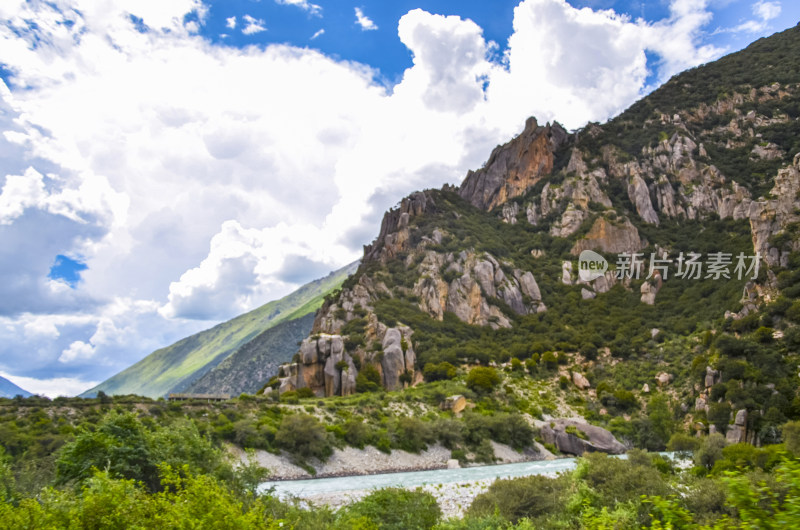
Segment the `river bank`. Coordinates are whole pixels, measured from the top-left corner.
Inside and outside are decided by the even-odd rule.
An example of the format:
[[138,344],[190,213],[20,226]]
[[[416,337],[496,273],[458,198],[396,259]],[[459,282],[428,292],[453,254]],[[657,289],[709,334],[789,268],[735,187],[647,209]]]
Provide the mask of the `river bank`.
[[[350,447],[335,450],[331,457],[325,462],[309,462],[317,470],[315,475],[293,463],[288,455],[271,453],[261,450],[255,451],[254,456],[258,465],[269,470],[269,481],[278,481],[327,478],[334,477],[352,477],[378,474],[446,469],[451,456],[451,451],[437,444],[417,454],[395,449],[389,454],[381,452],[371,445],[361,449]],[[491,441],[497,464],[519,463],[555,459],[554,455],[537,443],[534,449],[519,452],[506,445]],[[244,451],[232,445],[229,449],[238,460],[244,462],[247,457]]]

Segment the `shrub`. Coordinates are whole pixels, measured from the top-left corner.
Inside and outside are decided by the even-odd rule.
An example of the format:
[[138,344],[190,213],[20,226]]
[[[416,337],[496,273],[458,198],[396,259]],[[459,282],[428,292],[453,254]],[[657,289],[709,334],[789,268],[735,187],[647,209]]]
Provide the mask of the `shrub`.
[[695,452],[694,460],[696,465],[701,466],[708,470],[712,468],[716,461],[722,458],[722,451],[726,444],[725,437],[718,433],[714,433],[703,439],[699,447]]
[[350,445],[362,449],[366,445],[370,443],[373,437],[371,428],[361,420],[356,418],[351,418],[344,423],[342,427],[344,432],[344,440]]
[[580,348],[580,353],[588,360],[596,360],[598,353],[598,347],[591,343],[586,343]]
[[667,450],[675,452],[682,457],[687,457],[694,454],[694,452],[701,446],[701,440],[688,434],[680,432],[676,432],[671,437],[667,445]]
[[301,399],[305,399],[314,397],[315,395],[311,388],[305,387],[297,390],[297,397]]
[[314,417],[307,414],[292,414],[284,417],[275,435],[275,442],[278,447],[285,450],[293,456],[300,462],[304,462],[308,459],[315,458],[324,461],[332,454],[333,450],[325,427]]
[[365,364],[356,377],[356,391],[360,393],[369,392],[375,392],[381,388],[381,379],[380,374],[376,368],[371,364]]
[[555,370],[558,365],[558,359],[552,351],[548,351],[543,354],[541,358],[541,363],[546,369],[551,370]]
[[397,420],[394,430],[394,445],[403,450],[413,453],[418,453],[426,449],[428,444],[434,442],[436,439],[429,423],[423,421],[414,417],[402,417]]
[[517,358],[512,358],[511,363],[511,370],[515,372],[519,372],[523,370],[523,363]]
[[500,376],[494,368],[488,367],[476,367],[471,370],[467,376],[466,382],[468,387],[475,392],[484,393],[491,392],[500,382]]
[[588,453],[581,458],[575,472],[575,477],[581,479],[595,492],[596,500],[592,505],[611,508],[619,503],[632,502],[637,502],[642,495],[658,496],[665,496],[670,493],[670,489],[659,472],[652,465],[651,460],[644,458],[634,458],[630,461],[614,458],[602,453]]
[[423,369],[423,375],[427,381],[448,380],[455,378],[457,373],[456,367],[448,362],[444,361],[438,364],[430,363],[426,363]]
[[515,524],[523,518],[532,518],[557,514],[563,512],[569,489],[569,477],[565,475],[557,478],[551,478],[540,475],[496,481],[489,487],[487,492],[477,496],[467,511],[468,517],[474,518],[487,517],[496,513]]
[[[441,518],[442,513],[435,498],[430,493],[424,492],[420,489],[413,491],[397,488],[386,488],[374,492],[345,509],[345,519],[351,519],[364,518],[381,530],[416,530],[429,529],[435,526]],[[355,528],[367,528],[367,526],[351,526]]]
[[792,454],[796,456],[800,456],[800,421],[792,421],[783,425],[782,434],[786,449]]

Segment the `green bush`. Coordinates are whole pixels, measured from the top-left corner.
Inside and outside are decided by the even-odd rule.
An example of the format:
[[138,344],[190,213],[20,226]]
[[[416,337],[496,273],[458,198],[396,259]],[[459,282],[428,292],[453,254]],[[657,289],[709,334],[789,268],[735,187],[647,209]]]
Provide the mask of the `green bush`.
[[795,456],[800,456],[800,421],[792,421],[783,425],[782,430],[782,435],[785,446],[788,451]]
[[376,368],[371,364],[365,364],[356,377],[356,389],[357,393],[372,392],[378,391],[382,387],[380,374]]
[[426,449],[428,444],[436,441],[436,437],[429,423],[414,417],[401,417],[396,422],[394,428],[394,441],[393,445],[398,448],[413,453],[418,453]]
[[288,452],[299,462],[305,463],[309,459],[314,458],[324,461],[332,454],[333,450],[328,434],[324,426],[314,417],[307,414],[294,414],[284,416],[275,435],[275,442],[278,447]]
[[466,381],[468,388],[479,393],[487,393],[492,391],[501,381],[500,376],[494,368],[488,367],[478,367],[471,369],[467,376]]
[[[397,488],[386,488],[374,492],[357,502],[345,508],[345,520],[364,518],[376,528],[382,530],[420,530],[433,528],[443,516],[435,498],[430,493],[424,492],[420,489],[413,491]],[[364,526],[356,528],[373,528]]]
[[444,361],[438,364],[432,363],[426,363],[423,369],[423,374],[426,380],[430,382],[441,380],[450,380],[455,378],[457,374],[457,368],[448,362]]
[[717,460],[722,459],[722,451],[727,444],[724,436],[718,433],[714,433],[704,438],[701,443],[699,448],[695,452],[694,460],[695,464],[709,470],[713,467]]
[[305,387],[297,390],[297,397],[301,399],[313,398],[315,395],[312,389],[307,387]]
[[467,511],[467,516],[471,518],[478,518],[490,516],[496,513],[515,524],[523,518],[533,518],[556,515],[564,512],[565,504],[569,494],[569,477],[565,475],[557,478],[551,478],[540,475],[527,477],[494,481],[488,491],[477,496]]

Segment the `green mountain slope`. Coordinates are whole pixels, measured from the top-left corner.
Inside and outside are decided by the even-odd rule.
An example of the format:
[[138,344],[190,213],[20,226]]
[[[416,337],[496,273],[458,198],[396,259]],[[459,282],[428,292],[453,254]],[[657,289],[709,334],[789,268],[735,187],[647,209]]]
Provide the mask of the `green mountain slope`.
[[195,393],[222,393],[236,396],[242,393],[253,394],[263,387],[269,378],[277,373],[279,365],[290,361],[298,348],[298,344],[310,333],[314,320],[314,313],[308,313],[303,317],[283,322],[263,332],[245,344],[188,387],[186,392]]
[[[519,395],[526,405],[555,417],[579,415],[612,431],[619,439],[647,449],[663,449],[678,426],[691,434],[720,432],[731,442],[774,443],[785,419],[800,419],[800,394],[796,382],[800,353],[800,43],[800,25],[715,62],[677,76],[607,124],[591,124],[571,135],[556,123],[541,126],[531,117],[520,135],[494,150],[481,169],[469,172],[461,185],[412,193],[384,215],[377,239],[365,248],[362,265],[322,307],[294,365],[280,368],[279,392],[308,388],[318,396],[347,395],[381,387],[392,391],[415,383],[453,377],[453,366],[502,365],[515,376],[547,382],[556,400],[543,399],[538,392]],[[609,269],[588,279],[579,277],[580,255],[590,249]],[[649,408],[660,402],[668,407],[668,420],[656,428]],[[633,253],[640,266],[630,266]]]
[[81,395],[85,397],[95,396],[100,390],[110,395],[136,394],[152,397],[162,396],[172,391],[182,391],[239,348],[264,331],[280,323],[296,319],[315,311],[322,303],[325,295],[335,289],[355,270],[357,262],[332,273],[324,278],[309,283],[283,298],[266,304],[250,312],[179,341],[172,345],[154,352],[135,364]]
[[25,397],[31,396],[32,394],[24,390],[13,383],[2,377],[0,377],[0,397],[7,398],[12,398],[18,395]]

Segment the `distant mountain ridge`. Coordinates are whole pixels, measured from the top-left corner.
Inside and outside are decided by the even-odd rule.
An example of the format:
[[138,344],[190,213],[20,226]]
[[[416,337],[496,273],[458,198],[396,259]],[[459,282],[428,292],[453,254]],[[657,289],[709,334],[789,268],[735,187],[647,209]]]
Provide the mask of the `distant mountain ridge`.
[[260,390],[268,379],[277,373],[279,365],[291,359],[297,349],[299,344],[311,331],[315,314],[311,312],[305,316],[280,323],[263,332],[245,344],[189,386],[185,391],[189,393],[218,393],[237,396],[243,393],[253,394]]
[[321,305],[326,294],[338,288],[349,275],[357,269],[358,261],[331,273],[326,277],[310,282],[283,298],[266,304],[252,311],[181,340],[165,348],[160,349],[81,395],[83,397],[92,397],[101,391],[109,395],[135,394],[156,398],[172,392],[183,392],[196,381],[207,374],[230,355],[265,331],[281,323],[299,319],[315,311]]
[[0,397],[7,398],[12,398],[17,395],[21,395],[23,397],[28,397],[32,395],[31,393],[21,388],[10,381],[0,376]]

